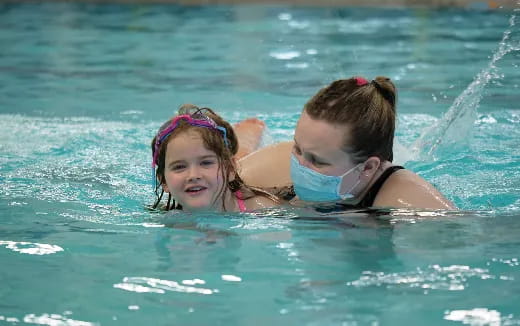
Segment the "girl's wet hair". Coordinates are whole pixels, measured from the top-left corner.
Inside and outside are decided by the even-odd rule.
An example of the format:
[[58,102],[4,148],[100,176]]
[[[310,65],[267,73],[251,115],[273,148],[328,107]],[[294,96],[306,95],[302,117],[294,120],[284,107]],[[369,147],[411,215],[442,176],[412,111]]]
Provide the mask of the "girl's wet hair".
[[[166,151],[168,143],[178,135],[191,130],[198,132],[206,149],[214,152],[217,157],[219,168],[219,173],[226,186],[222,188],[216,198],[224,198],[229,190],[232,193],[241,190],[243,199],[247,199],[257,195],[263,195],[275,200],[274,196],[260,189],[246,186],[238,174],[232,157],[238,152],[239,143],[236,135],[231,125],[210,108],[200,108],[191,104],[184,104],[178,109],[178,114],[170,119],[162,125],[151,143],[152,153],[152,158],[156,155],[155,151],[157,146],[158,154],[155,163],[157,167],[155,175],[157,181],[155,187],[156,200],[151,208],[158,208],[164,195],[164,190],[162,186],[166,182],[164,174],[165,166]],[[219,130],[192,125],[186,121],[180,120],[177,127],[161,142],[156,146],[157,136],[164,130],[169,127],[173,120],[180,115],[189,115],[195,119],[206,117],[214,121],[217,126],[225,129],[225,133],[219,132]],[[168,197],[165,209],[183,209],[168,192]],[[221,209],[226,212],[225,202],[223,199]]]
[[393,161],[393,143],[395,130],[396,108],[396,89],[390,78],[380,76],[369,82],[361,77],[353,77],[349,79],[336,80],[326,87],[322,89],[306,103],[304,110],[311,118],[325,121],[335,125],[348,125],[350,132],[345,134],[343,150],[353,156],[356,163],[360,163],[372,156],[378,157],[382,160]]

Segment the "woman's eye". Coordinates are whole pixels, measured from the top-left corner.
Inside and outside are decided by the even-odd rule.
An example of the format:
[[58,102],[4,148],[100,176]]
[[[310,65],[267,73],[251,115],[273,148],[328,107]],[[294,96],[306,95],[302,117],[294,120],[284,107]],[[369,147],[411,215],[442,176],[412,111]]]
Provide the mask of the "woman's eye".
[[323,166],[328,165],[328,164],[318,160],[314,157],[312,157],[311,156],[310,161],[314,166],[321,167]]

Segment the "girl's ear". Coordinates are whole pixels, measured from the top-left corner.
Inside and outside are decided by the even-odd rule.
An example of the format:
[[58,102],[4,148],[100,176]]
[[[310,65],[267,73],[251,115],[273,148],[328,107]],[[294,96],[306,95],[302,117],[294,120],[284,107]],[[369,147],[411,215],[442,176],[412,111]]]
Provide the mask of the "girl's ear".
[[[231,162],[232,166],[232,171],[228,171],[230,172],[229,173],[228,177],[230,182],[235,180],[235,176],[238,172],[238,169],[239,165],[237,159],[234,157],[232,157]],[[232,173],[233,170],[236,173]]]
[[[228,185],[231,192],[234,192],[240,189],[241,184],[239,180],[241,179],[238,176],[238,166],[239,166],[234,156],[231,160],[231,169],[228,173]],[[238,177],[238,181],[237,178],[237,176]]]
[[170,192],[166,184],[164,183],[161,184],[161,185],[164,192],[166,193],[170,193]]
[[365,178],[371,179],[378,170],[381,165],[381,161],[379,157],[372,156],[367,159],[363,164],[362,170],[361,173],[362,177],[367,177]]

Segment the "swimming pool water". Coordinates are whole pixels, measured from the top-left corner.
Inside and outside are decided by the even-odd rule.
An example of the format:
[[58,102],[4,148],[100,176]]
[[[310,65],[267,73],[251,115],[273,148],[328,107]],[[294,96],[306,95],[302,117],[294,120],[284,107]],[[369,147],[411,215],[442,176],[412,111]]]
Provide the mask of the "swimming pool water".
[[[519,30],[513,12],[497,11],[336,8],[302,8],[287,6],[169,6],[54,3],[1,3],[0,16],[0,325],[40,324],[47,325],[255,325],[266,324],[311,325],[445,325],[520,325],[519,286],[520,179]],[[458,212],[395,210],[322,215],[285,207],[248,214],[170,216],[145,209],[153,200],[149,176],[149,142],[155,130],[185,102],[213,107],[233,122],[255,114],[266,121],[269,131],[264,143],[290,139],[302,105],[320,87],[339,77],[389,75],[399,88],[398,160],[433,183],[462,209]],[[442,140],[432,156],[424,144],[419,153],[411,151],[420,139]],[[460,114],[451,125],[443,114],[451,109]],[[427,131],[433,124],[446,133]],[[500,48],[507,50],[494,61]]]

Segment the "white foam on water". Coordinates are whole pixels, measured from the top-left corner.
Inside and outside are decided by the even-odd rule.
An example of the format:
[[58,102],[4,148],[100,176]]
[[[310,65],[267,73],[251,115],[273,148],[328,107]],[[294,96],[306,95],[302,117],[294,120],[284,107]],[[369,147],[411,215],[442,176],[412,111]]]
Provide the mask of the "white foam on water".
[[24,317],[23,322],[28,323],[41,325],[58,326],[89,326],[100,325],[96,323],[70,319],[65,317],[58,314],[43,314],[39,316],[33,314],[29,314]]
[[218,292],[218,290],[182,285],[179,282],[146,277],[125,277],[122,283],[113,284],[113,287],[133,292],[146,293],[144,292],[153,293],[158,293],[163,294],[167,291],[187,293],[192,293],[210,295]]
[[242,280],[242,278],[234,275],[221,275],[222,280],[232,282],[241,282]]
[[490,274],[489,270],[462,265],[452,265],[448,266],[432,265],[425,270],[418,268],[414,271],[398,273],[390,273],[367,271],[363,272],[361,278],[347,283],[348,286],[353,286],[359,288],[377,286],[415,288],[420,289],[452,291],[463,291],[467,286],[467,282],[469,278],[478,278],[482,280],[497,279],[494,275]]
[[44,255],[53,254],[64,250],[64,249],[56,245],[37,243],[26,242],[4,241],[0,240],[0,245],[5,245],[7,249],[24,254],[39,255]]
[[499,311],[493,310],[489,310],[485,308],[475,308],[470,310],[459,310],[447,311],[445,314],[444,319],[454,321],[459,321],[464,324],[476,326],[501,326],[501,315]]
[[272,57],[279,60],[290,60],[301,56],[301,53],[298,51],[273,51],[268,54]]

